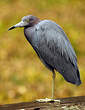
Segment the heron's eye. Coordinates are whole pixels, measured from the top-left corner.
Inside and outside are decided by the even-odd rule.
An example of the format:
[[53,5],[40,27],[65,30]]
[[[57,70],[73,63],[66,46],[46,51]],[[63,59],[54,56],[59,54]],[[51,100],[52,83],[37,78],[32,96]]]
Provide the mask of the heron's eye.
[[28,22],[29,24],[29,19],[25,19],[24,22]]
[[32,18],[28,19],[31,21],[34,19]]
[[29,19],[26,19],[25,17],[21,19],[23,20],[21,21],[29,23]]

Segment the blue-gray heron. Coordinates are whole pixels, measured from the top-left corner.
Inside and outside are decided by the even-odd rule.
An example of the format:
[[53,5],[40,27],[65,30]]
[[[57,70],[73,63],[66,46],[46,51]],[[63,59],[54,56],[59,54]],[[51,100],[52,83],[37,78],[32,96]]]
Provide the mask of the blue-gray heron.
[[72,47],[70,42],[67,37],[65,33],[59,25],[54,22],[50,20],[41,20],[34,16],[30,15],[22,18],[21,22],[20,22],[17,24],[8,29],[9,30],[19,27],[24,27],[24,33],[26,38],[32,46],[33,48],[36,52],[40,59],[47,68],[51,70],[53,74],[52,91],[52,98],[54,98],[54,94],[55,78],[55,72],[54,70],[58,71],[64,78],[67,81],[71,83],[76,85],[80,85],[81,84],[80,75],[77,64],[77,58],[74,49]]

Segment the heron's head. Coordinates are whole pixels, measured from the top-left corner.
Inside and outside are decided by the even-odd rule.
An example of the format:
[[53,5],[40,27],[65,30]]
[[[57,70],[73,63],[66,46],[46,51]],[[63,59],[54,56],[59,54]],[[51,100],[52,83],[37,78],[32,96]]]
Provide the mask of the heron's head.
[[13,26],[8,29],[9,30],[11,30],[18,27],[31,27],[38,23],[39,21],[40,20],[36,17],[31,15],[27,16],[24,16],[20,22]]

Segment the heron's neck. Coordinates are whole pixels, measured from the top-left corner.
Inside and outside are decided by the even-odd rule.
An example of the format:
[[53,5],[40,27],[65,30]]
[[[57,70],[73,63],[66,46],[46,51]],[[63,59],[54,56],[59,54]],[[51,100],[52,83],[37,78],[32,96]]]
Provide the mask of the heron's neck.
[[32,41],[32,31],[33,27],[25,27],[24,30],[24,34],[27,40],[31,43]]

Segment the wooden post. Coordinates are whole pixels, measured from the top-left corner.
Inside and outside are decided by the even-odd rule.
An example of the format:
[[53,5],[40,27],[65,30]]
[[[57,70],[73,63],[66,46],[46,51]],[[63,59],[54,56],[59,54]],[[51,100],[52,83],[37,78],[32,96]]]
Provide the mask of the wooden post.
[[58,102],[51,102],[53,101],[50,102],[46,102],[48,103],[34,101],[30,102],[24,102],[20,103],[10,104],[0,105],[0,110],[85,110],[85,96],[79,96],[77,97],[62,98],[58,98],[59,101],[60,99],[60,103]]

